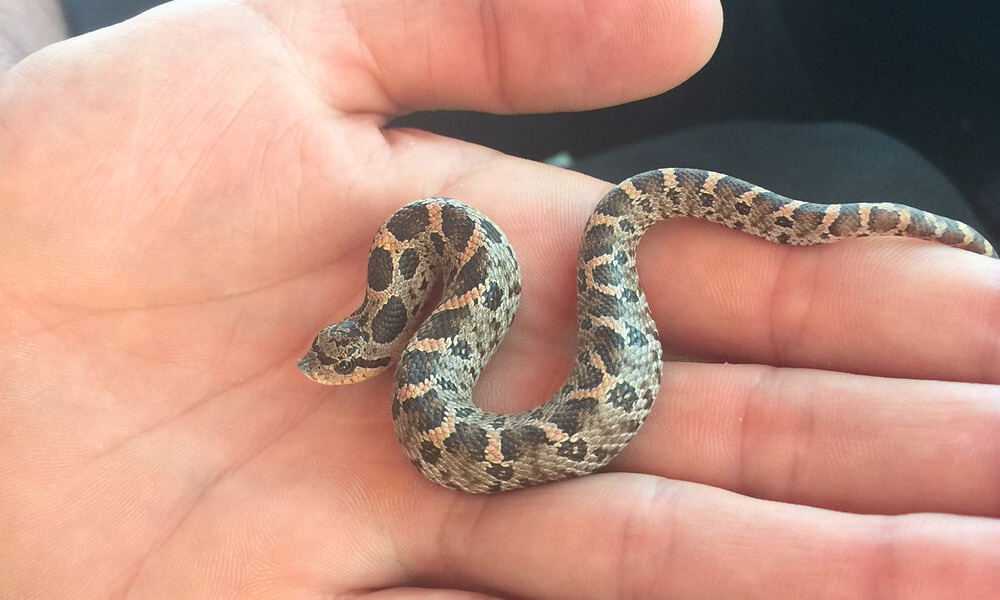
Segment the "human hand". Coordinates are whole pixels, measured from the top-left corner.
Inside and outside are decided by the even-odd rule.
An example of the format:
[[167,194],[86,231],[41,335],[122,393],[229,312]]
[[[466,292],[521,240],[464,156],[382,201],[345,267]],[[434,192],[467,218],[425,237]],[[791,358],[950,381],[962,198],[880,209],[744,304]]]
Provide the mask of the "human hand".
[[[429,484],[407,463],[393,436],[389,408],[391,377],[339,390],[316,386],[294,368],[318,327],[346,315],[360,301],[368,243],[379,223],[401,204],[426,195],[450,195],[480,207],[502,226],[519,252],[525,280],[522,308],[508,341],[476,392],[478,402],[497,411],[526,409],[557,389],[573,355],[574,267],[579,231],[607,184],[427,133],[382,129],[390,116],[413,109],[449,107],[505,112],[592,108],[648,95],[675,85],[708,58],[719,30],[718,6],[708,1],[575,6],[568,3],[375,3],[342,5],[315,2],[173,3],[126,24],[46,49],[0,79],[0,274],[5,282],[0,308],[0,589],[16,598],[291,596],[474,597],[471,591],[529,598],[854,596],[973,597],[997,588],[1000,490],[996,484],[1000,279],[995,262],[963,252],[901,240],[849,242],[821,249],[786,249],[703,224],[676,222],[651,231],[639,264],[664,340],[674,350],[718,362],[668,364],[660,400],[647,425],[607,473],[499,496],[466,496]],[[953,513],[885,518],[851,513]]]

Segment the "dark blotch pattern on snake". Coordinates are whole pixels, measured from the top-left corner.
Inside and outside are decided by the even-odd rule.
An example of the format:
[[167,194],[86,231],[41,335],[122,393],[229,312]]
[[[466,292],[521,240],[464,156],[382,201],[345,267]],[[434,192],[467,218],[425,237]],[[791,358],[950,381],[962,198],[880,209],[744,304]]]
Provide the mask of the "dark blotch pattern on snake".
[[[585,228],[580,251],[577,280],[579,323],[577,356],[569,378],[556,395],[540,407],[520,414],[500,415],[481,410],[471,402],[472,388],[511,323],[520,295],[520,274],[513,251],[501,231],[479,211],[449,199],[429,198],[407,205],[391,216],[376,235],[370,257],[366,297],[362,306],[347,319],[322,330],[299,366],[311,379],[328,384],[353,383],[376,375],[398,359],[392,413],[396,434],[411,462],[434,482],[467,492],[496,492],[589,473],[609,462],[633,438],[649,412],[658,393],[662,373],[661,346],[635,269],[635,252],[641,236],[651,224],[669,217],[697,217],[782,244],[810,245],[863,236],[902,236],[931,240],[993,257],[998,256],[987,240],[963,223],[898,204],[811,204],[790,199],[728,176],[699,170],[667,169],[638,174],[612,189],[597,205]],[[433,288],[442,281],[442,300],[426,320],[418,321]]]

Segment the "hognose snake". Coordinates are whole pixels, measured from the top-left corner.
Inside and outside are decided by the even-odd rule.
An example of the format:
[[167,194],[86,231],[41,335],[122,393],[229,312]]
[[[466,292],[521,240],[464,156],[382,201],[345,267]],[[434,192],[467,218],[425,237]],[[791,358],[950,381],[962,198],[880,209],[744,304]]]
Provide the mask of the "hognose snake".
[[[578,263],[578,353],[570,375],[555,397],[525,413],[504,415],[481,410],[470,401],[472,388],[512,321],[520,294],[520,275],[514,252],[502,232],[481,212],[448,198],[428,198],[402,207],[377,232],[369,257],[364,304],[345,320],[322,329],[298,367],[309,377],[325,384],[353,383],[376,375],[398,360],[391,409],[395,430],[408,458],[430,479],[445,486],[473,493],[496,492],[589,473],[608,463],[633,438],[654,403],[662,377],[661,345],[635,270],[635,250],[644,231],[655,222],[671,217],[697,217],[782,244],[809,245],[862,236],[891,235],[933,240],[996,258],[997,254],[988,241],[966,224],[899,204],[814,204],[793,200],[723,174],[687,169],[662,169],[633,176],[611,190],[598,204],[585,227]],[[421,324],[419,318],[437,281],[442,281],[441,302]]]

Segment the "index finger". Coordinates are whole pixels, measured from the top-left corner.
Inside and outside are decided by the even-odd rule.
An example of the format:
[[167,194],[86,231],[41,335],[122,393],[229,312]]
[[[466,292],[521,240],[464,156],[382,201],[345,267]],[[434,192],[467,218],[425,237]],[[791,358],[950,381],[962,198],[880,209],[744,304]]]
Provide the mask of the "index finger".
[[651,231],[640,250],[639,267],[665,346],[709,360],[815,368],[881,376],[989,383],[1000,383],[1000,261],[923,241],[898,239],[862,239],[804,248],[783,247],[705,223],[672,223],[658,231]]

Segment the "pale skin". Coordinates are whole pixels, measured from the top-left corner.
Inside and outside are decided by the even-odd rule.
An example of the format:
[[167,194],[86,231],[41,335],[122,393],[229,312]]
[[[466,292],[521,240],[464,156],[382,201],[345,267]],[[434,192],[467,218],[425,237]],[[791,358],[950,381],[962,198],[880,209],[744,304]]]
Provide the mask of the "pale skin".
[[710,0],[591,2],[260,1],[175,3],[131,22],[43,49],[0,77],[0,434],[0,590],[11,598],[340,598],[988,598],[1000,585],[1000,261],[923,242],[892,239],[857,240],[819,248],[784,248],[703,223],[679,222],[656,227],[642,245],[639,265],[661,334],[672,352],[701,362],[669,362],[657,405],[637,439],[604,473],[499,496],[467,496],[428,483],[404,458],[391,431],[391,376],[339,389],[305,379],[295,365],[320,327],[349,313],[360,301],[370,236],[393,209],[425,195],[455,196],[492,215],[517,248],[525,277],[522,310],[476,397],[488,409],[518,411],[539,403],[559,387],[573,356],[575,255],[582,223],[609,183],[427,133],[382,129],[393,114],[443,107],[499,112],[582,110],[644,97],[675,87],[710,58],[721,29],[720,7]]

